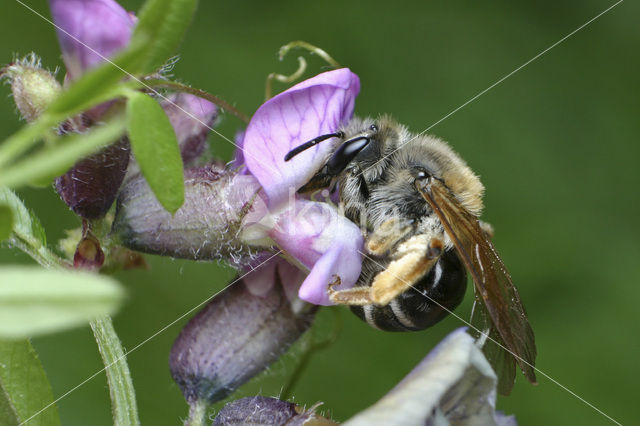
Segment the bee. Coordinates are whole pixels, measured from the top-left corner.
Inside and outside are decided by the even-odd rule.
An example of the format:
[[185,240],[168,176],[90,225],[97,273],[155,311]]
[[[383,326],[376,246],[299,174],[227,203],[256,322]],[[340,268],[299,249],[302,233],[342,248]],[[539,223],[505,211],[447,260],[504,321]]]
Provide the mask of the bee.
[[370,118],[354,118],[335,133],[321,135],[289,152],[285,157],[286,162],[303,151],[326,140],[337,139],[335,146],[325,163],[298,192],[309,193],[324,188],[338,189],[340,207],[348,219],[361,226],[365,240],[365,250],[361,274],[354,288],[342,290],[334,289],[341,282],[338,276],[328,285],[328,294],[333,303],[349,305],[354,313],[373,327],[389,331],[411,331],[424,329],[437,323],[460,304],[465,294],[468,272],[474,282],[475,300],[472,316],[472,325],[500,345],[485,344],[485,352],[500,378],[499,391],[509,394],[515,378],[516,361],[529,381],[536,383],[534,368],[536,353],[534,334],[529,324],[524,306],[507,270],[491,242],[492,228],[479,220],[484,189],[479,179],[460,156],[452,150],[446,142],[428,135],[415,135],[387,115],[374,120]]

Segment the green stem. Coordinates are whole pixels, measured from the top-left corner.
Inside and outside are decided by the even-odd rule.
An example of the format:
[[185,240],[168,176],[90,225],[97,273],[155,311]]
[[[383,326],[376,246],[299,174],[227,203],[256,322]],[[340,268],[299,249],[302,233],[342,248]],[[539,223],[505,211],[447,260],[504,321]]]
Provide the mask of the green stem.
[[59,257],[45,246],[41,246],[36,248],[17,237],[10,238],[10,244],[19,249],[36,261],[39,264],[46,269],[66,268],[70,268],[71,266],[68,262]]
[[139,421],[135,393],[125,355],[123,348],[113,326],[111,318],[107,315],[91,321],[90,323],[104,363],[111,397],[114,425],[140,425]]
[[194,88],[178,82],[158,79],[151,79],[147,80],[144,80],[144,84],[153,87],[164,87],[181,92],[185,92],[207,100],[213,103],[221,108],[229,111],[241,120],[248,124],[250,120],[248,116],[243,113],[224,100],[214,95],[202,90]]
[[[283,389],[279,398],[283,400],[288,400],[292,392],[302,375],[308,365],[310,360],[314,354],[328,347],[336,341],[342,329],[342,319],[338,310],[333,308],[334,318],[334,327],[330,335],[322,341],[314,341],[314,335],[310,336],[310,338],[297,365]],[[314,327],[314,333],[318,327]]]
[[206,424],[206,417],[208,405],[207,400],[199,399],[190,404],[189,415],[189,419],[185,422],[185,426],[202,426]]

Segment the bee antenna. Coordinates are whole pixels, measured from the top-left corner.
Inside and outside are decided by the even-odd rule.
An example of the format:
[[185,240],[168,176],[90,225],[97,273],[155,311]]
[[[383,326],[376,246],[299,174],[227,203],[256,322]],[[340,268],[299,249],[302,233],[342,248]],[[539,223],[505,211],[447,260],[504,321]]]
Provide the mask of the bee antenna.
[[337,132],[323,135],[322,135],[315,138],[295,148],[287,153],[284,158],[284,161],[288,161],[295,156],[304,151],[316,145],[321,142],[334,137],[344,138],[344,133],[340,131]]

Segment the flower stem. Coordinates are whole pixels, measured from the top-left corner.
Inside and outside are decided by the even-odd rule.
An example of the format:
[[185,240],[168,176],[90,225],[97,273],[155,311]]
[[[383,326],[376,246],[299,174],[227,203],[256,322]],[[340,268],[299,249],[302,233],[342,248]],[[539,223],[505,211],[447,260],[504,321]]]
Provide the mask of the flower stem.
[[163,87],[182,92],[185,92],[207,100],[221,108],[229,111],[238,118],[246,123],[250,121],[249,117],[222,99],[214,95],[202,90],[194,88],[178,82],[158,79],[150,79],[144,81],[145,84],[154,87]]
[[[284,400],[288,400],[304,371],[308,365],[310,360],[315,353],[324,349],[336,341],[342,329],[343,323],[338,310],[333,308],[334,318],[334,326],[330,335],[322,341],[314,341],[315,336],[312,335],[306,345],[296,367],[290,377],[287,383],[284,387],[280,395],[280,399]],[[314,335],[318,327],[314,327],[313,333]]]
[[139,421],[135,393],[126,359],[126,357],[120,341],[116,333],[110,316],[106,315],[90,321],[90,323],[104,363],[111,397],[113,417],[114,425],[140,425]]
[[202,426],[206,424],[206,417],[208,405],[207,401],[202,399],[197,399],[196,401],[190,404],[189,415],[189,419],[185,422],[185,426]]

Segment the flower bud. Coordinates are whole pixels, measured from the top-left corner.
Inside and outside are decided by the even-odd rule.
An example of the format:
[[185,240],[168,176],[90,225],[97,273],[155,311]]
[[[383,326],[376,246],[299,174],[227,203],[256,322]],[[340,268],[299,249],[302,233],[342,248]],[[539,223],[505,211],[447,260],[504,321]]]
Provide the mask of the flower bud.
[[126,137],[95,154],[79,161],[64,175],[56,178],[55,183],[56,191],[70,208],[81,217],[88,219],[95,219],[104,216],[114,201],[125,175],[130,155],[130,145]]
[[[170,368],[172,376],[181,389],[188,403],[192,405],[200,401],[211,403],[222,400],[233,392],[241,385],[269,366],[294,342],[309,328],[317,307],[303,303],[297,299],[288,299],[283,288],[282,279],[289,279],[279,272],[278,268],[268,269],[275,284],[265,295],[254,295],[246,288],[244,280],[235,283],[217,296],[185,326],[173,345],[170,355]],[[251,279],[251,273],[245,279]],[[259,269],[252,274],[260,273]]]
[[119,237],[121,244],[131,249],[143,252],[195,260],[213,260],[225,258],[237,266],[245,266],[257,255],[246,242],[242,241],[239,237],[244,221],[249,220],[263,204],[259,196],[259,184],[251,175],[236,175],[218,164],[201,168],[185,169],[185,198],[183,206],[172,216],[159,203],[143,177],[138,174],[127,181],[119,195],[115,220],[111,231]]
[[257,426],[286,425],[288,426],[319,425],[337,425],[337,423],[320,416],[313,411],[313,408],[307,411],[295,404],[274,398],[259,396],[241,398],[229,403],[224,406],[213,421],[212,426],[222,426],[245,425],[249,424]]
[[61,92],[61,86],[51,73],[41,68],[40,59],[33,54],[25,58],[7,66],[0,71],[0,75],[7,78],[11,86],[13,97],[20,114],[27,122],[31,122],[38,118],[41,114]]
[[161,105],[168,117],[175,131],[180,148],[184,164],[188,165],[204,153],[206,146],[206,140],[211,127],[212,127],[217,116],[217,107],[212,103],[196,96],[185,93],[175,93],[167,96],[161,103]]
[[98,270],[104,264],[105,256],[102,250],[99,242],[94,236],[89,233],[78,243],[73,260],[74,268],[80,269]]

